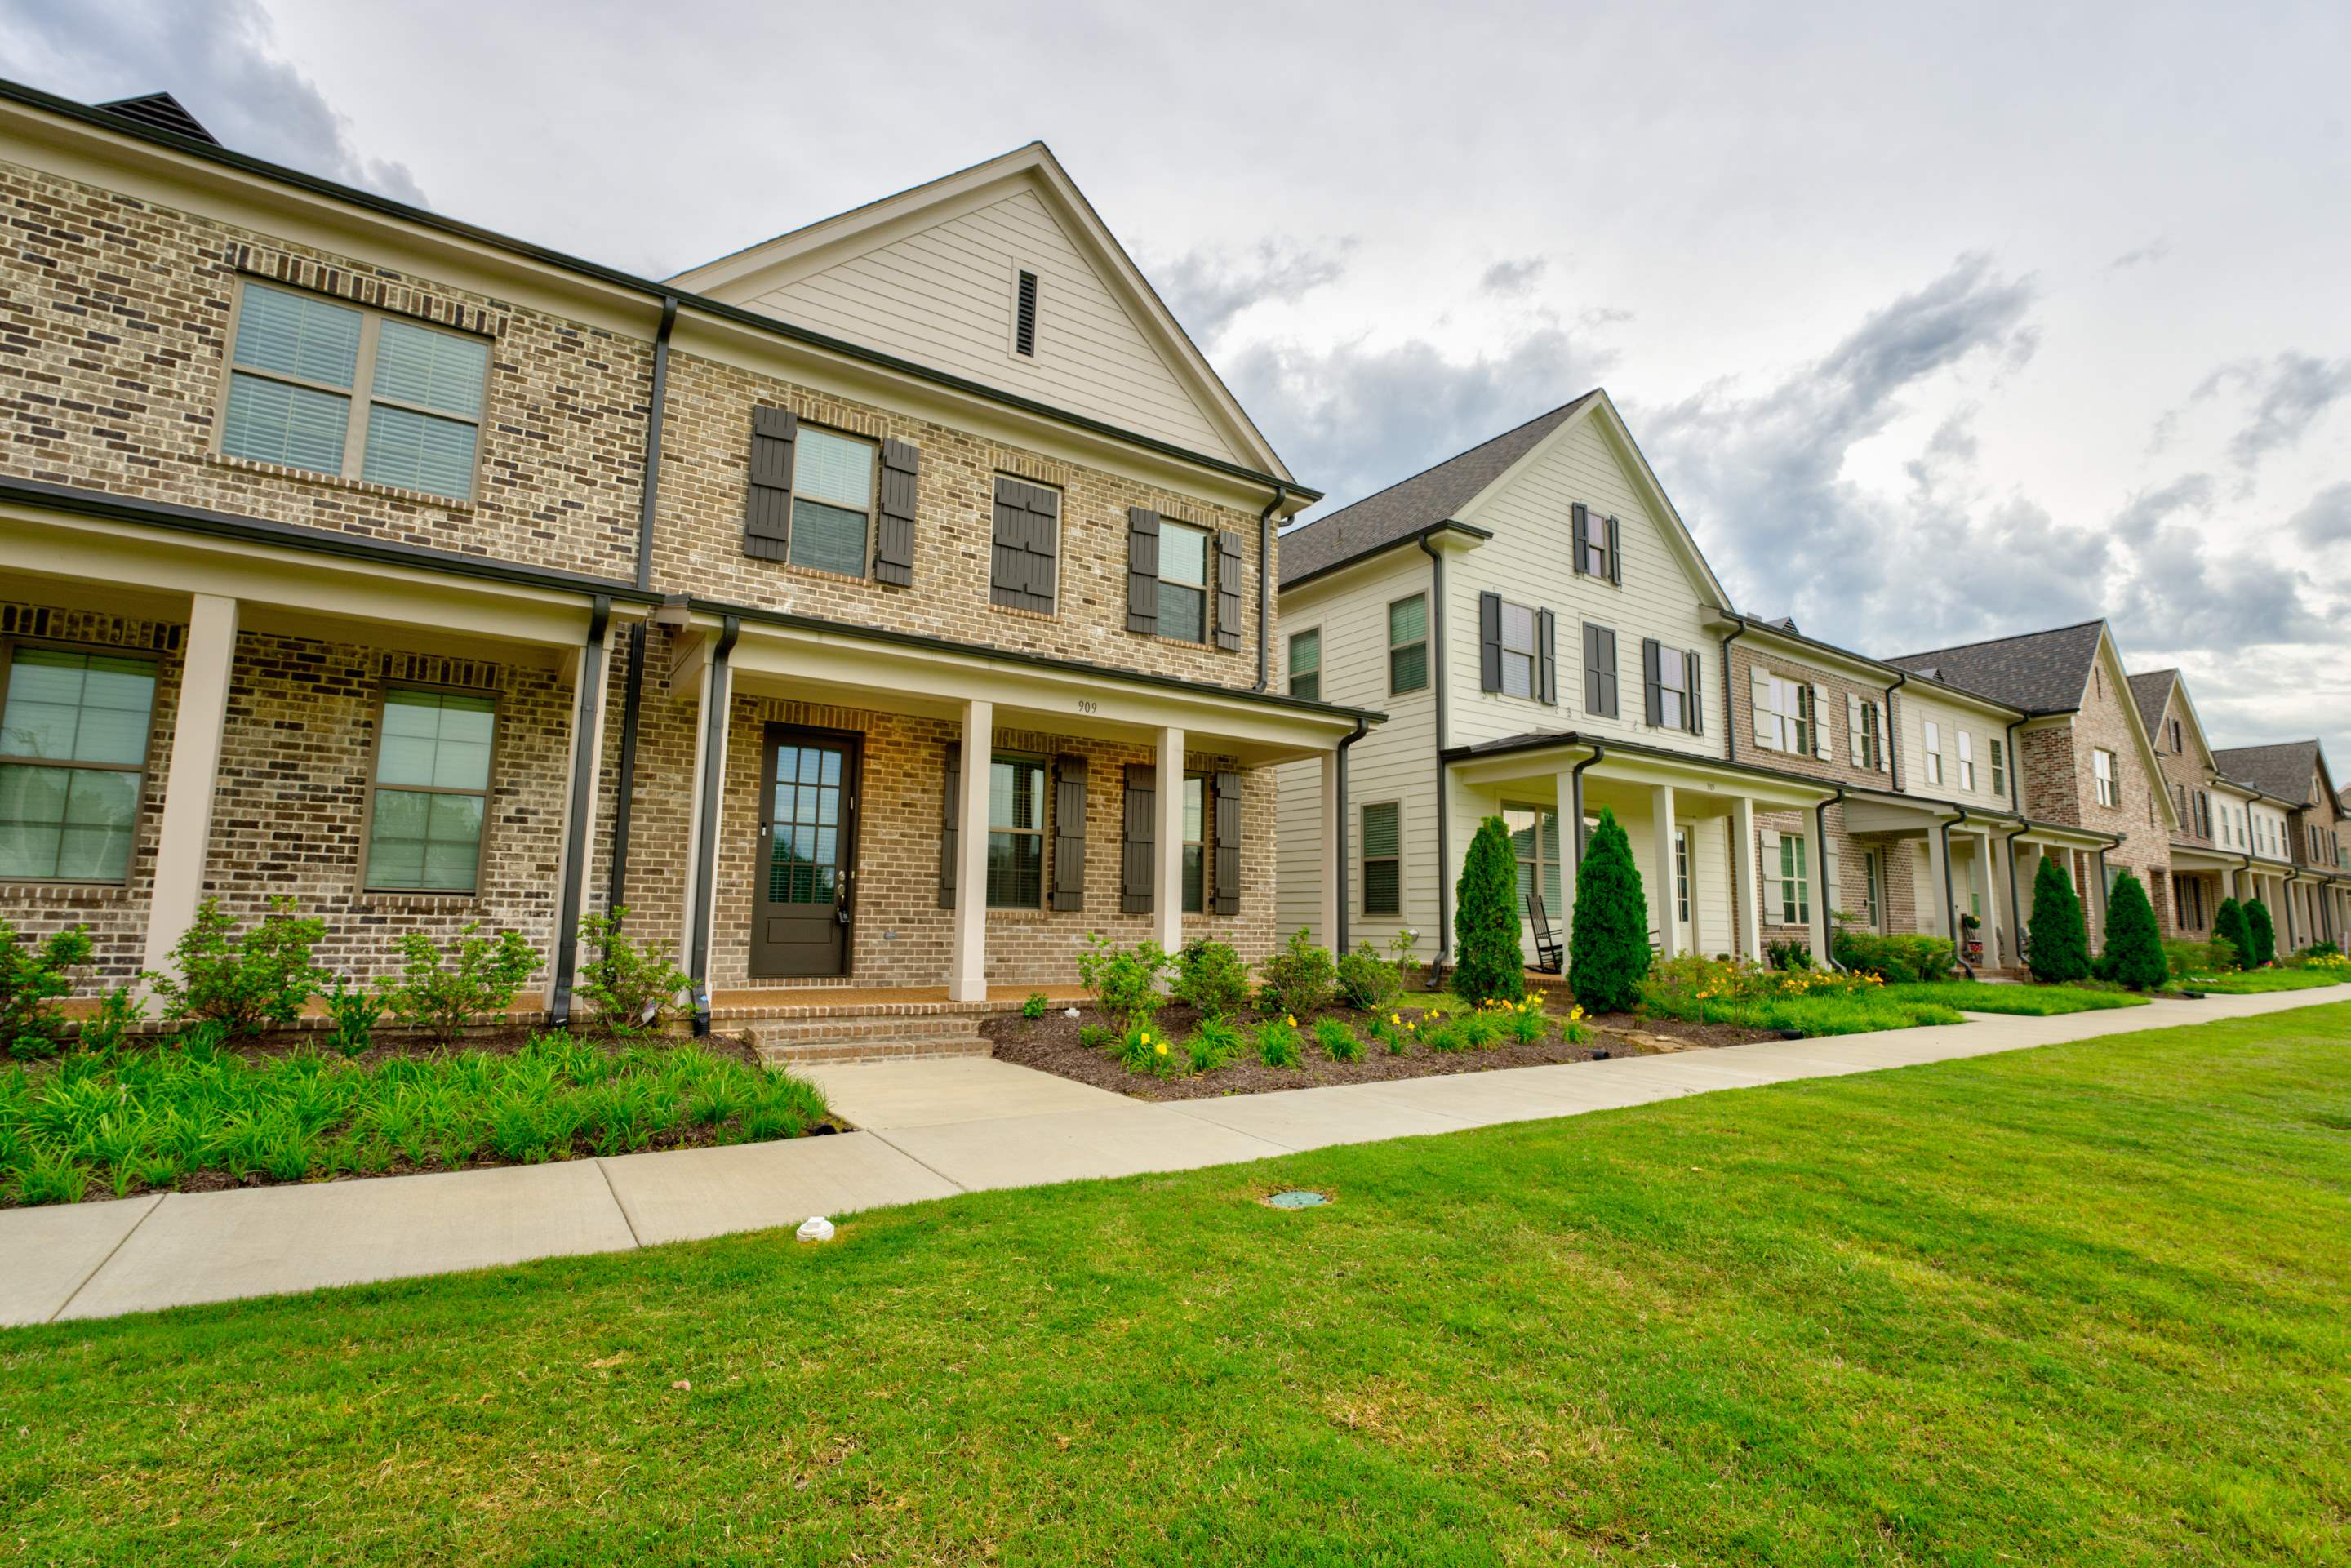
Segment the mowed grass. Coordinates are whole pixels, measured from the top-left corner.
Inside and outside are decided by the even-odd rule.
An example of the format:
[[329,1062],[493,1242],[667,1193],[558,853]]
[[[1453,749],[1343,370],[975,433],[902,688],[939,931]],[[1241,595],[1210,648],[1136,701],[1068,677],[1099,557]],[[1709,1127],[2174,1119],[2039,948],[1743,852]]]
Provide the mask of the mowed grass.
[[2125,991],[2114,991],[2064,985],[1996,984],[1963,980],[1939,983],[1911,983],[1889,985],[1876,994],[1895,1001],[1933,1003],[1967,1011],[2043,1017],[2146,1005],[2148,998]]
[[2347,977],[2343,970],[2314,967],[2298,968],[2269,968],[2186,977],[2176,982],[2182,987],[2213,994],[2243,995],[2319,988],[2346,983]]
[[[2344,1562],[2351,1454],[2351,1004],[2244,1019],[1159,1177],[977,1196],[854,1218],[822,1249],[778,1233],[292,1299],[0,1333],[0,1537],[16,1560],[48,1563],[2313,1563]],[[1331,1207],[1279,1213],[1256,1200],[1288,1185],[1332,1190]]]

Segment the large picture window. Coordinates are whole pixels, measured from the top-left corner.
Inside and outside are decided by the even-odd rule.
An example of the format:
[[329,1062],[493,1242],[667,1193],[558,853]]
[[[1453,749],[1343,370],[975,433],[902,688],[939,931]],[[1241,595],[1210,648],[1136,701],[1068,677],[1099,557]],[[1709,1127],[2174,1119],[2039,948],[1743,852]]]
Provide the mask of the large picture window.
[[1157,627],[1160,636],[1196,643],[1207,641],[1208,535],[1204,529],[1162,519],[1160,529],[1159,597]]
[[1043,888],[1046,768],[1042,760],[1034,758],[998,756],[992,759],[990,771],[987,887],[988,908],[1031,909],[1041,907]]
[[385,695],[376,764],[363,884],[371,891],[409,891],[471,894],[476,890],[490,782],[496,717],[495,699],[488,695],[394,687]]
[[489,361],[487,340],[292,290],[247,282],[241,296],[220,439],[224,454],[463,500],[472,499]]
[[7,660],[5,709],[0,709],[0,879],[117,883],[126,880],[135,835],[155,682],[154,664],[148,660],[92,652],[17,647]]
[[801,423],[794,444],[792,507],[789,558],[791,564],[855,577],[866,576],[877,449],[871,443]]

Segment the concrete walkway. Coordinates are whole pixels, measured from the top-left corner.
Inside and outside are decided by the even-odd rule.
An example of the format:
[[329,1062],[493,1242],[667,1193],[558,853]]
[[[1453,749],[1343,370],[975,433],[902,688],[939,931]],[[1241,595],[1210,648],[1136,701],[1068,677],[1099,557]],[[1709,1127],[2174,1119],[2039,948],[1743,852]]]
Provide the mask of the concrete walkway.
[[705,1238],[977,1190],[1163,1171],[1275,1156],[1299,1150],[1575,1114],[1724,1089],[1918,1064],[2071,1040],[2323,1005],[2351,995],[2335,990],[2170,1002],[2044,1019],[1975,1015],[1964,1025],[1153,1104],[987,1058],[944,1059],[810,1069],[838,1113],[862,1130],[828,1137],[473,1171],[0,1210],[0,1325],[87,1318]]

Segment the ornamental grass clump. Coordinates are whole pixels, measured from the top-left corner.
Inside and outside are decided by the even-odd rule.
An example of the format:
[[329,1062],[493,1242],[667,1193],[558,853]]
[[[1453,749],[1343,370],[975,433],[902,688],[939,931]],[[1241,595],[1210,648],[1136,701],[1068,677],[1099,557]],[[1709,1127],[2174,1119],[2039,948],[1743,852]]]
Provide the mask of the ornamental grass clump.
[[1144,1023],[1131,1024],[1122,1036],[1118,1049],[1119,1059],[1128,1071],[1165,1078],[1181,1077],[1190,1069],[1190,1051],[1177,1050],[1165,1033]]
[[1374,1017],[1366,1027],[1373,1038],[1380,1043],[1387,1054],[1399,1056],[1406,1053],[1410,1038],[1400,1012]]
[[1626,834],[1611,810],[1604,807],[1577,874],[1574,919],[1570,940],[1569,985],[1577,1003],[1592,1013],[1630,1011],[1639,1003],[1641,982],[1647,977],[1653,958],[1648,938],[1648,909],[1640,875]]
[[1265,1066],[1272,1068],[1294,1068],[1301,1065],[1302,1058],[1299,1032],[1293,1019],[1268,1019],[1257,1030],[1256,1043],[1260,1060]]
[[1218,1070],[1238,1059],[1246,1045],[1246,1039],[1238,1026],[1222,1018],[1207,1018],[1201,1021],[1186,1043],[1192,1071],[1204,1073]]
[[1450,986],[1456,994],[1476,1004],[1492,999],[1517,1000],[1526,994],[1517,888],[1518,861],[1507,824],[1500,816],[1484,818],[1468,846],[1456,892],[1454,920],[1457,961]]
[[2044,856],[2035,875],[2032,913],[2028,922],[2029,940],[2027,962],[2035,977],[2048,983],[2072,983],[2090,977],[2092,970],[2087,935],[2081,903],[2070,881],[2055,859]]
[[1362,1041],[1345,1021],[1336,1017],[1326,1016],[1314,1020],[1313,1034],[1317,1045],[1334,1061],[1350,1062],[1362,1059],[1364,1048]]

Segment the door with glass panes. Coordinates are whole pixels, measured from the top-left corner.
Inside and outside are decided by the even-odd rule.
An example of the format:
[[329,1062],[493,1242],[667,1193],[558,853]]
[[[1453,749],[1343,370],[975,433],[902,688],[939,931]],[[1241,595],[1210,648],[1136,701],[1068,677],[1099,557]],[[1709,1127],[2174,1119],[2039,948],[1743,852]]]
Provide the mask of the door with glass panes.
[[749,968],[758,978],[847,976],[852,949],[856,833],[861,742],[854,734],[770,725],[767,732],[762,777],[761,811]]

